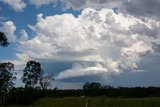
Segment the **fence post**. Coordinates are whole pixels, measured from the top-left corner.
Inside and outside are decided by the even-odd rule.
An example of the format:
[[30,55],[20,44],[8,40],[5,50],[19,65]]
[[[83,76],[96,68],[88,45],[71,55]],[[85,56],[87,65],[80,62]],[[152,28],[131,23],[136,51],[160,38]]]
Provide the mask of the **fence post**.
[[88,107],[88,100],[87,98],[86,105],[85,107]]

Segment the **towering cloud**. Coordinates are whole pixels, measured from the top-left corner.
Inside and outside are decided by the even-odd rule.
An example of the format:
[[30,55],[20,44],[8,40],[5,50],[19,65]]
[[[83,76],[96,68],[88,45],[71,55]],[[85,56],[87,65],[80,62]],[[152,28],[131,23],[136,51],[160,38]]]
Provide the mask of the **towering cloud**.
[[0,30],[4,32],[6,35],[10,43],[11,42],[16,42],[16,35],[13,33],[15,33],[16,27],[12,21],[8,21],[4,23],[3,26],[0,27]]
[[28,36],[27,32],[23,29],[21,32],[21,36],[22,35],[20,39],[20,41],[24,41],[28,40]]
[[[152,56],[160,57],[159,54],[159,46],[160,34],[159,30],[160,26],[159,22],[156,21],[149,18],[143,20],[140,18],[133,15],[127,15],[121,13],[117,14],[111,9],[106,9],[96,10],[91,8],[87,8],[82,11],[80,15],[76,18],[71,14],[66,14],[58,15],[43,17],[43,14],[37,14],[37,24],[31,27],[34,29],[35,35],[33,39],[27,40],[21,42],[19,48],[19,52],[16,56],[20,59],[44,59],[49,61],[54,60],[54,61],[69,62],[73,64],[71,68],[61,72],[57,75],[56,79],[62,79],[83,76],[95,75],[99,75],[104,77],[104,75],[115,74],[117,75],[126,71],[140,71],[145,70],[140,65],[146,57],[152,58]],[[152,59],[151,63],[155,61]]]

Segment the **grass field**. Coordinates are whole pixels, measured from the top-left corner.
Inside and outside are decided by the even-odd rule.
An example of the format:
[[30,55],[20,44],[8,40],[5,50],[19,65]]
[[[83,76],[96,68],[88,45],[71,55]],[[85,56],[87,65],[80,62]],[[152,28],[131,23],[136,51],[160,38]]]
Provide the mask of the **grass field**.
[[72,97],[68,98],[68,97],[66,98],[48,98],[40,99],[39,101],[35,102],[35,104],[28,106],[6,106],[9,107],[86,107],[86,102],[88,102],[88,107],[160,107],[160,98],[105,98],[101,97],[95,98],[88,98]]

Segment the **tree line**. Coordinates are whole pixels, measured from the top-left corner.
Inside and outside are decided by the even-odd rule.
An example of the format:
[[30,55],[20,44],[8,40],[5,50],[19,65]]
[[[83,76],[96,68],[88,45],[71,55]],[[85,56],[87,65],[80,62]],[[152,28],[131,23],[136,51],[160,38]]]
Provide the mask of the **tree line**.
[[[107,86],[103,86],[99,83],[95,82],[88,83],[84,84],[83,89],[72,89],[64,90],[56,88],[54,89],[49,89],[45,90],[34,88],[25,88],[21,87],[17,88],[12,88],[6,96],[7,96],[6,99],[5,104],[14,105],[22,105],[33,104],[33,103],[41,98],[54,98],[73,97],[96,97],[115,98],[134,98],[153,97],[160,97],[160,87],[117,87]],[[100,85],[101,87],[98,86]]]

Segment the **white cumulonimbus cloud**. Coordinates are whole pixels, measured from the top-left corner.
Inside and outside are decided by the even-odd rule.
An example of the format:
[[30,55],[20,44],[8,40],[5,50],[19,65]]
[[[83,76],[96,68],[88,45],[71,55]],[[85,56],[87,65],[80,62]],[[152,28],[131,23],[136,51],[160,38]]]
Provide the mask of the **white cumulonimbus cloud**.
[[0,2],[2,2],[9,5],[10,7],[11,5],[11,8],[15,9],[13,10],[20,12],[18,11],[23,11],[23,10],[26,6],[26,4],[22,1],[24,0],[0,0]]
[[121,13],[117,14],[116,15],[112,9],[103,9],[98,11],[91,8],[87,8],[82,11],[80,15],[76,17],[71,14],[66,14],[58,15],[43,17],[43,14],[37,14],[37,24],[31,27],[34,29],[35,35],[32,39],[23,41],[20,42],[20,46],[18,47],[19,53],[15,55],[20,59],[18,60],[41,59],[52,60],[56,61],[73,62],[72,68],[61,72],[57,75],[56,79],[62,79],[76,77],[81,76],[96,75],[119,74],[125,71],[140,71],[138,63],[141,62],[144,57],[154,55],[159,55],[160,41],[160,34],[159,30],[160,26],[159,22],[153,20],[148,18],[148,19],[144,21],[140,19],[130,15],[124,15]]

